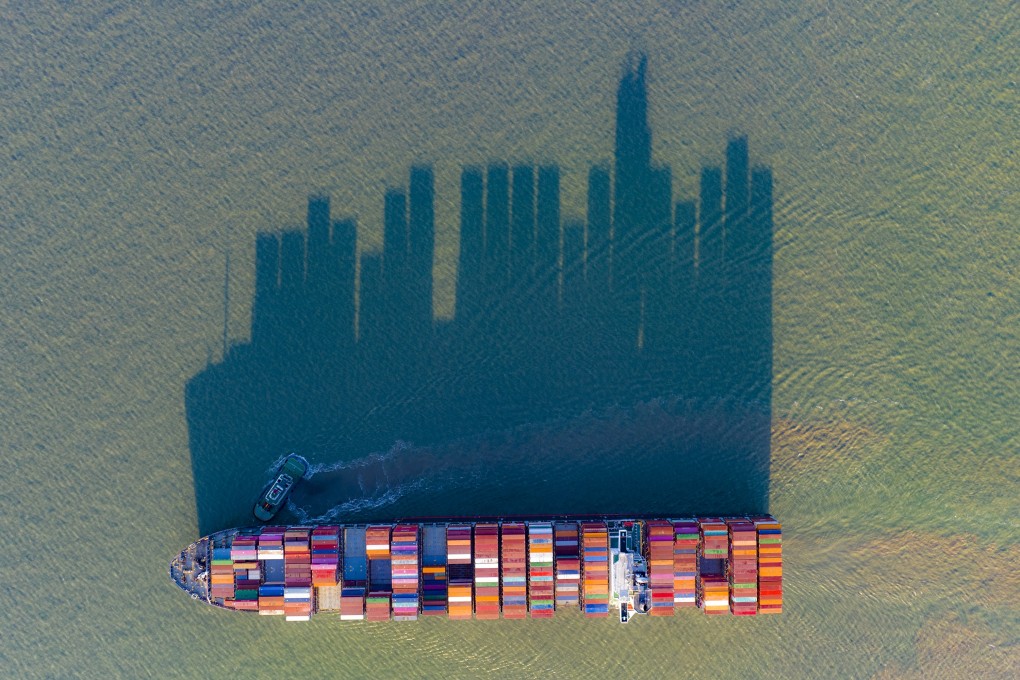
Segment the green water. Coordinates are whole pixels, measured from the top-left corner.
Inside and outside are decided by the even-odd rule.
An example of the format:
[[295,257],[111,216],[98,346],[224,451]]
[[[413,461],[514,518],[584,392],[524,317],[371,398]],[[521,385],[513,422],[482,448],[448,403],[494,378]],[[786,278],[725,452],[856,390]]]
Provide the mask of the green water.
[[[1013,3],[863,3],[848,9],[822,2],[760,3],[743,8],[628,1],[603,10],[556,2],[512,11],[492,2],[441,11],[419,4],[367,12],[334,5],[237,9],[112,6],[38,7],[5,2],[0,33],[0,359],[3,528],[0,540],[0,674],[9,677],[580,677],[613,670],[627,677],[1010,677],[1020,665],[1018,448],[1020,444],[1020,258],[1016,50],[1020,29]],[[584,215],[585,170],[612,153],[613,97],[620,61],[634,46],[651,54],[649,90],[657,160],[672,165],[676,193],[695,194],[699,165],[716,160],[729,131],[740,130],[775,174],[774,412],[770,509],[786,525],[786,606],[783,616],[738,620],[689,615],[622,626],[568,615],[552,621],[341,626],[327,616],[301,626],[201,608],[179,594],[165,577],[168,558],[198,535],[182,389],[188,380],[221,352],[223,250],[232,252],[230,333],[247,338],[255,231],[301,224],[307,194],[322,188],[360,220],[362,246],[381,243],[381,192],[415,161],[435,162],[437,187],[436,308],[441,317],[453,312],[460,164],[499,157],[561,163],[565,214]]]

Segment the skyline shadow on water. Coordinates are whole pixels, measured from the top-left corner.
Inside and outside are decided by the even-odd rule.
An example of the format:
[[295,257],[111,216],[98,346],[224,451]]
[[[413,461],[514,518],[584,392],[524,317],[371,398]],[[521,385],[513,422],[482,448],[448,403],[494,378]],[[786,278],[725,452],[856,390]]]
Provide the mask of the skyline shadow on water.
[[334,219],[328,197],[310,196],[306,229],[258,234],[250,343],[232,346],[222,362],[209,365],[189,381],[184,391],[200,533],[254,521],[249,514],[272,462],[290,450],[339,468],[302,484],[294,500],[315,515],[359,495],[405,489],[386,501],[337,520],[382,519],[410,515],[533,514],[580,512],[689,514],[767,512],[772,388],[772,170],[750,164],[747,137],[735,136],[727,142],[724,165],[701,168],[698,197],[672,197],[670,168],[653,163],[647,97],[647,60],[630,58],[618,88],[614,161],[589,169],[586,220],[561,218],[558,166],[499,163],[462,168],[459,254],[454,318],[437,321],[432,313],[435,185],[431,165],[412,166],[406,187],[389,188],[384,195],[384,244],[381,252],[364,252],[356,263],[357,226],[352,218]]

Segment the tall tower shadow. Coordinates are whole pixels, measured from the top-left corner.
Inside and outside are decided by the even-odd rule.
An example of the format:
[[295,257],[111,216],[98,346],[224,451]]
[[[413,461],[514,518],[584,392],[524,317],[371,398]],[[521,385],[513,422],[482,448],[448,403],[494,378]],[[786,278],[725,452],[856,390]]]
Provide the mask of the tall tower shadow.
[[363,254],[357,269],[355,220],[332,218],[328,197],[310,197],[306,229],[258,235],[250,343],[233,346],[222,362],[209,365],[187,383],[185,397],[200,532],[246,523],[271,461],[296,450],[315,462],[342,463],[392,449],[396,441],[415,445],[375,466],[361,465],[357,482],[334,476],[334,491],[318,488],[319,501],[365,492],[365,474],[386,484],[421,481],[416,492],[394,502],[383,514],[472,514],[588,512],[751,513],[767,511],[772,389],[772,172],[766,167],[750,167],[747,137],[729,139],[723,166],[702,168],[698,197],[673,197],[670,168],[653,164],[647,97],[647,61],[642,55],[627,63],[618,89],[615,162],[590,168],[586,220],[565,220],[560,215],[560,168],[496,162],[462,169],[459,260],[454,318],[437,322],[432,311],[435,188],[431,167],[413,166],[406,186],[385,191],[383,251]]

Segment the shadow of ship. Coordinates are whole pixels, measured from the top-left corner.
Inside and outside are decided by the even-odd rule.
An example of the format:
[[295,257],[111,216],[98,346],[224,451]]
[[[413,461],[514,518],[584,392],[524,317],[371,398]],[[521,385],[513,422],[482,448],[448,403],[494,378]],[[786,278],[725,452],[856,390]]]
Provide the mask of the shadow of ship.
[[586,220],[564,219],[560,213],[560,168],[496,162],[462,169],[459,255],[454,318],[445,321],[433,317],[434,184],[431,166],[412,166],[408,185],[384,193],[384,250],[357,257],[354,219],[332,219],[328,197],[310,197],[306,229],[259,234],[256,244],[256,271],[250,343],[232,346],[222,362],[208,366],[186,384],[185,399],[200,533],[251,522],[251,505],[265,480],[270,462],[293,450],[315,462],[354,460],[409,440],[423,453],[360,469],[359,487],[304,494],[317,512],[363,488],[417,479],[427,482],[380,511],[381,516],[571,512],[757,513],[767,511],[770,447],[772,351],[772,174],[767,167],[750,167],[746,136],[729,139],[723,166],[702,168],[698,199],[673,199],[670,168],[652,164],[644,56],[627,63],[618,90],[614,163],[589,169]]

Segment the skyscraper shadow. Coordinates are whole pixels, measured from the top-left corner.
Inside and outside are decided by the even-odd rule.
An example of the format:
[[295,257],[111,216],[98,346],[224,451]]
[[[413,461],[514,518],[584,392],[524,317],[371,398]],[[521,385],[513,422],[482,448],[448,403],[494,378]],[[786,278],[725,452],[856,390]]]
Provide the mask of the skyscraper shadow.
[[[561,218],[559,167],[498,164],[463,168],[455,317],[447,321],[434,320],[432,304],[435,184],[430,166],[414,166],[406,187],[392,188],[384,196],[384,246],[380,253],[364,253],[356,267],[356,225],[352,219],[333,220],[328,197],[310,197],[306,229],[258,235],[250,343],[233,346],[222,362],[208,366],[189,381],[185,393],[199,527],[202,532],[251,521],[251,507],[272,461],[294,450],[314,461],[352,465],[309,485],[299,500],[318,513],[349,496],[406,487],[415,492],[392,495],[383,515],[617,512],[682,514],[760,512],[767,510],[772,383],[772,174],[767,167],[750,167],[747,138],[729,139],[724,165],[701,170],[699,197],[673,197],[670,168],[653,164],[647,100],[647,61],[642,55],[628,62],[618,88],[615,163],[590,168],[586,220]],[[364,457],[392,450],[397,442],[412,442],[372,462]]]

